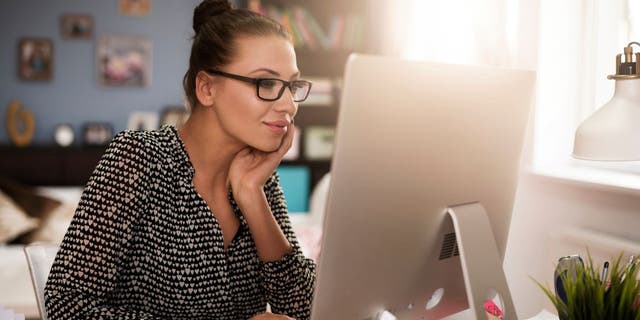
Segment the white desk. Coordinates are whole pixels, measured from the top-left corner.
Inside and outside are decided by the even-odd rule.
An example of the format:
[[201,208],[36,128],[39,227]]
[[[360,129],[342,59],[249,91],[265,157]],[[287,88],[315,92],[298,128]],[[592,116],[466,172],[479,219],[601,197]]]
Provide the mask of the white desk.
[[[559,320],[559,317],[545,309],[541,311],[541,312],[534,316],[526,320]],[[466,310],[451,316],[443,319],[450,320],[469,320],[474,319],[474,317],[470,310]],[[510,319],[505,319],[508,320]]]

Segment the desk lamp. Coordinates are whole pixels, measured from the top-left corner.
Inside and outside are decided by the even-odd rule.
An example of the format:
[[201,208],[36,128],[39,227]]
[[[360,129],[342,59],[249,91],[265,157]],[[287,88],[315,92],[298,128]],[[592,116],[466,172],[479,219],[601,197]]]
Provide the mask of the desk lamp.
[[575,135],[573,154],[574,158],[586,160],[611,161],[631,161],[640,160],[640,53],[633,53],[632,45],[640,46],[639,42],[631,42],[624,49],[624,62],[622,62],[622,54],[618,54],[616,58],[616,75],[610,75],[606,78],[615,80],[615,90],[612,99],[580,124]]

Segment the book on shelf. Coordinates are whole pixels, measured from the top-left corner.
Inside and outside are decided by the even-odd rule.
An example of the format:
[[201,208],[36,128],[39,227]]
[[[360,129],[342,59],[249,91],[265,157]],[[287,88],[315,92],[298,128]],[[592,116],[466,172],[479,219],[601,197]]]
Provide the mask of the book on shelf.
[[343,16],[335,16],[335,15],[331,17],[327,39],[330,43],[329,44],[329,48],[341,48],[342,41],[345,25],[345,20]]
[[325,29],[319,22],[310,10],[303,6],[298,4],[290,6],[285,6],[272,4],[264,5],[260,0],[249,0],[247,7],[251,10],[272,18],[284,26],[286,30],[290,33],[295,47],[306,47],[312,50],[322,49],[326,50],[341,49],[346,49],[350,50],[360,48],[364,40],[365,21],[361,14],[350,14],[346,16],[341,14],[335,14],[328,17],[328,24]]
[[346,23],[341,47],[347,49],[355,49],[360,48],[363,41],[364,31],[364,27],[365,27],[363,18],[359,15],[350,15],[346,20],[345,25]]
[[314,17],[306,8],[300,6],[304,20],[308,25],[310,30],[311,30],[313,35],[320,46],[324,49],[331,49],[331,39],[328,38],[327,35],[316,19]]
[[305,45],[309,47],[310,49],[314,50],[318,48],[318,44],[317,44],[315,36],[311,33],[310,28],[308,24],[305,20],[305,15],[303,10],[301,6],[297,6],[293,8],[293,13],[298,29],[302,35],[305,41]]

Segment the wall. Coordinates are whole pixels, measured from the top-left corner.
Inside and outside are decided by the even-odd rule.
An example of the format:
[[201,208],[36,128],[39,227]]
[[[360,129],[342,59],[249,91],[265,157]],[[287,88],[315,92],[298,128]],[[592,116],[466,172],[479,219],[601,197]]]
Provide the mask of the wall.
[[[57,123],[70,123],[75,127],[77,143],[82,124],[88,121],[104,121],[112,124],[116,132],[126,128],[130,111],[159,111],[167,105],[181,105],[183,97],[181,80],[187,68],[192,32],[191,26],[193,9],[200,0],[153,0],[150,15],[140,18],[124,16],[118,12],[118,0],[1,0],[0,8],[3,17],[0,21],[0,110],[0,145],[9,143],[5,120],[5,111],[10,101],[16,99],[33,112],[37,122],[34,140],[36,144],[53,144],[53,129]],[[121,88],[105,87],[97,84],[95,51],[98,36],[106,34],[126,34],[147,36],[152,42],[152,78],[150,87],[140,88]],[[24,82],[17,77],[18,43],[20,37],[46,37],[52,40],[54,48],[53,79],[49,82]],[[63,40],[60,34],[59,25],[60,14],[81,13],[92,14],[94,21],[94,36],[92,40]]]

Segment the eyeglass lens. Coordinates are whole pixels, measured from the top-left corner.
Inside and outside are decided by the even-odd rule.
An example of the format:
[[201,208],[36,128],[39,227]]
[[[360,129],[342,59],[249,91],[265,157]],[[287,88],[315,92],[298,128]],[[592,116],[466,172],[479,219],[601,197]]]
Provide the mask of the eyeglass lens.
[[[258,85],[258,94],[260,98],[268,100],[275,100],[279,99],[284,92],[285,88],[285,83],[283,80],[275,79],[260,79]],[[293,96],[293,101],[298,102],[305,100],[309,92],[310,88],[310,83],[303,81],[292,81],[290,85],[291,92]]]

